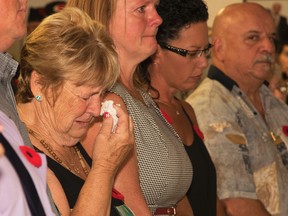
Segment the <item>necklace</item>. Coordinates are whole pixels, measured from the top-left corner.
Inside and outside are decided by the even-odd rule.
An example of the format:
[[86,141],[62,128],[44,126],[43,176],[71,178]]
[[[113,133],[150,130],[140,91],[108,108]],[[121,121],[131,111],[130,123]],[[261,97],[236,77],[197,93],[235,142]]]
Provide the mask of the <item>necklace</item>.
[[[71,165],[71,163],[64,163],[55,152],[51,146],[43,139],[39,139],[35,132],[31,129],[28,128],[28,133],[32,135],[35,139],[37,139],[40,143],[49,153],[54,159],[57,162],[67,169],[71,172],[72,172],[78,176],[80,175],[80,171],[78,167],[73,167],[75,166],[75,162],[72,169],[68,165],[68,164]],[[87,166],[81,153],[77,146],[75,145],[73,148],[77,155],[82,168],[87,177],[89,172]]]
[[162,101],[158,99],[155,99],[157,102],[163,104],[169,108],[174,110],[176,114],[176,115],[180,115],[180,112],[177,110],[179,109],[177,109],[170,104],[166,102]]

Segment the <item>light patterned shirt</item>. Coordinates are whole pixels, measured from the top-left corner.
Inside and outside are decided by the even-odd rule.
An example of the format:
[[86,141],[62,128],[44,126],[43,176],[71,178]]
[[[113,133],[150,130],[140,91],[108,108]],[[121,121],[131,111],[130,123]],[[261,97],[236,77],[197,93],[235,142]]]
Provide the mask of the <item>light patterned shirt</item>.
[[200,128],[204,134],[205,138],[205,143],[215,165],[217,174],[217,191],[220,199],[241,197],[261,200],[268,211],[273,215],[288,216],[288,153],[287,149],[288,145],[288,106],[284,103],[274,97],[267,86],[263,84],[260,89],[260,94],[265,115],[265,121],[242,90],[238,87],[236,83],[215,67],[211,66],[208,77],[204,79],[200,86],[187,98],[187,102],[192,105],[196,113]]

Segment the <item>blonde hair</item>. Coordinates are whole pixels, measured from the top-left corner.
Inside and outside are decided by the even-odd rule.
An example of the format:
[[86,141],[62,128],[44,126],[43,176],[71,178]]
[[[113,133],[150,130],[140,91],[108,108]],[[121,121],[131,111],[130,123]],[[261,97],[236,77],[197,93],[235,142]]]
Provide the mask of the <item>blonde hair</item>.
[[109,23],[115,11],[116,7],[116,1],[118,0],[68,0],[66,6],[69,7],[76,7],[82,10],[88,14],[92,19],[97,21],[104,25],[108,30]]
[[[66,6],[71,7],[76,7],[82,10],[88,14],[91,18],[101,23],[105,26],[108,33],[109,33],[109,25],[112,18],[115,12],[116,8],[117,0],[67,0],[66,5]],[[134,74],[133,75],[133,82],[137,88],[143,88],[142,83],[142,77],[141,70],[142,70],[139,65],[138,65]],[[126,4],[126,0],[125,0],[125,4]]]
[[20,70],[19,87],[16,101],[24,103],[31,101],[33,97],[30,87],[30,80],[32,71],[36,71],[40,76],[40,82],[45,92],[48,88],[54,88],[55,92],[60,89],[65,81],[71,81],[76,85],[100,86],[104,89],[110,88],[116,81],[119,75],[120,71],[117,55],[112,41],[103,26],[96,21],[91,19],[86,13],[76,8],[68,7],[63,10],[46,18],[42,22],[27,38],[21,51]]

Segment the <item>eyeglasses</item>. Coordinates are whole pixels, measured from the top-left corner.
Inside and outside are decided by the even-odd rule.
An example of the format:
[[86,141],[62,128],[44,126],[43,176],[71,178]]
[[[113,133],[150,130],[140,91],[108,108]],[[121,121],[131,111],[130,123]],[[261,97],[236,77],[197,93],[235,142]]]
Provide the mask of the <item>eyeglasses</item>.
[[173,52],[177,54],[185,57],[188,56],[193,59],[193,58],[197,58],[201,57],[204,52],[204,54],[206,57],[209,56],[211,49],[213,46],[213,45],[209,43],[207,47],[205,49],[201,50],[196,50],[192,51],[176,47],[172,46],[168,44],[162,44],[160,45],[161,47]]

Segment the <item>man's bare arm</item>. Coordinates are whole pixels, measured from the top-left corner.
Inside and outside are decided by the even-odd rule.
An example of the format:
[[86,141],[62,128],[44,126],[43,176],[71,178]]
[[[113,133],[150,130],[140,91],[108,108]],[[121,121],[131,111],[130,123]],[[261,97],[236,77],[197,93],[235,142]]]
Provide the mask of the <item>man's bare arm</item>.
[[227,216],[256,216],[254,215],[261,216],[271,216],[264,206],[261,201],[253,199],[243,198],[227,198],[229,199],[225,199],[221,200],[224,205],[224,206],[226,213]]

